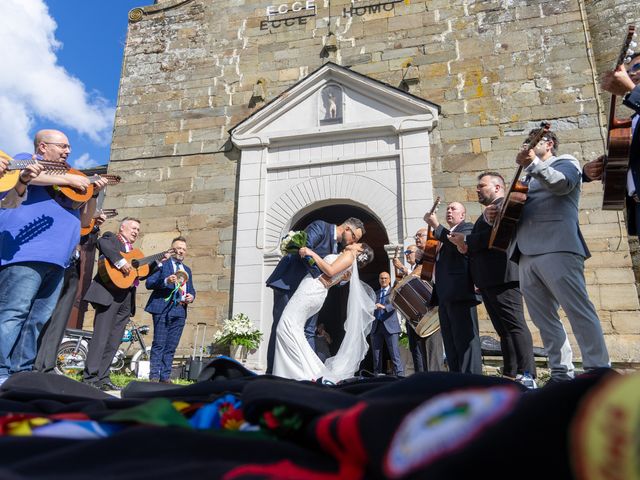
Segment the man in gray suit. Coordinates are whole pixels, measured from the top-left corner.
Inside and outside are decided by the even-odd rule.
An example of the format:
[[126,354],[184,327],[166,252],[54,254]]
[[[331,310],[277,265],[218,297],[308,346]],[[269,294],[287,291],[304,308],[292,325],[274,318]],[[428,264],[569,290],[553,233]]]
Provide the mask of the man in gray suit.
[[[611,366],[599,318],[586,290],[583,261],[591,255],[579,229],[578,208],[581,186],[581,170],[578,160],[569,155],[556,156],[559,142],[555,134],[549,130],[533,149],[520,151],[516,157],[516,162],[523,167],[529,181],[529,191],[517,228],[516,236],[510,247],[511,259],[518,262],[520,286],[533,322],[538,328],[549,357],[552,381],[568,380],[574,377],[572,353],[564,327],[558,315],[558,307],[562,307],[568,318],[582,355],[583,366],[585,370]],[[528,134],[530,139],[539,131],[535,129]]]
[[399,342],[399,335],[401,331],[400,325],[395,308],[390,302],[391,287],[390,286],[390,276],[388,272],[381,272],[379,275],[380,290],[376,292],[376,309],[374,313],[374,319],[371,331],[371,339],[374,367],[374,373],[378,374],[384,373],[386,369],[382,364],[383,352],[383,344],[386,344],[388,350],[394,367],[394,374],[400,376],[404,376],[404,367],[400,357]]

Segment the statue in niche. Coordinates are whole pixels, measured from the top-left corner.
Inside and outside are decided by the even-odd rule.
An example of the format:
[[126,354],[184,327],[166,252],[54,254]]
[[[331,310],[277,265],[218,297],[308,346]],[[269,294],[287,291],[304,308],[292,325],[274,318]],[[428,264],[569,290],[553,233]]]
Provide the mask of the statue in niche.
[[320,125],[333,124],[340,124],[343,120],[342,110],[343,106],[343,91],[338,85],[329,85],[323,89],[321,93],[320,118]]

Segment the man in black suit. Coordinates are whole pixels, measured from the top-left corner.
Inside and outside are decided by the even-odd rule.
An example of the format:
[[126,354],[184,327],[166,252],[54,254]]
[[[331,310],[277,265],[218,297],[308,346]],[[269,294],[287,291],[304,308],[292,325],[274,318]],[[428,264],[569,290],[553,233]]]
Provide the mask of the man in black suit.
[[[104,281],[98,272],[94,278],[84,298],[91,303],[95,310],[94,327],[93,335],[90,341],[83,376],[83,382],[104,390],[119,390],[112,382],[109,376],[112,360],[120,344],[125,329],[130,317],[135,314],[135,297],[137,282],[131,287],[126,289],[118,288]],[[118,233],[106,232],[97,242],[100,253],[116,268],[125,274],[135,274],[133,267],[120,253],[131,251],[140,231],[140,222],[137,218],[126,217],[121,221]],[[152,271],[156,268],[158,264],[152,264]],[[171,256],[167,252],[164,261]]]
[[[492,227],[482,214],[475,223],[471,233],[451,232],[450,241],[456,245],[460,253],[468,255],[472,280],[480,292],[487,311],[500,340],[503,359],[503,376],[513,378],[528,373],[535,379],[535,366],[531,333],[527,327],[524,315],[522,295],[519,288],[518,266],[507,258],[506,252],[488,248]],[[494,171],[479,174],[477,187],[478,201],[485,206],[494,205],[499,208],[503,201],[505,193],[505,183],[502,176]]]
[[435,237],[441,242],[436,258],[434,296],[439,307],[439,315],[442,334],[449,371],[467,373],[482,374],[482,366],[476,306],[479,302],[471,278],[467,257],[459,252],[456,246],[448,240],[452,231],[464,234],[470,233],[474,227],[471,223],[465,222],[466,210],[460,202],[452,202],[447,205],[446,218],[449,230],[439,223],[436,213],[425,216],[425,221],[433,228]]

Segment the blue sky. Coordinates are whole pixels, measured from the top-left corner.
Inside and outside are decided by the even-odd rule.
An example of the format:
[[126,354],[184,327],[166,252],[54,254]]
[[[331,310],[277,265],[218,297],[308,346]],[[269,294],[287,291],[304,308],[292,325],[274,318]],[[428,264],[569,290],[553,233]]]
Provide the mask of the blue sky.
[[128,23],[127,14],[133,8],[152,4],[154,0],[0,0],[0,56],[5,67],[0,71],[0,149],[10,154],[33,150],[31,140],[35,132],[42,128],[58,128],[68,135],[72,148],[70,163],[78,168],[87,168],[108,162],[121,67]]

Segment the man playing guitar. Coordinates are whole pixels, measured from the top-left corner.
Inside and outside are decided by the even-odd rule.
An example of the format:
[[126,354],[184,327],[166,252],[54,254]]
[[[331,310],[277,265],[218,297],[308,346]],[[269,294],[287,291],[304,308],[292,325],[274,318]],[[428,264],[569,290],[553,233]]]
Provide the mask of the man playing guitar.
[[[118,390],[109,377],[111,361],[120,343],[129,318],[135,314],[135,298],[137,281],[130,288],[122,289],[116,287],[97,273],[83,299],[91,303],[95,310],[94,327],[94,334],[90,341],[83,377],[83,382],[103,390]],[[117,235],[107,231],[97,242],[99,252],[117,269],[125,275],[135,275],[134,267],[122,256],[122,252],[130,252],[140,233],[140,222],[137,218],[126,217],[121,221]],[[164,256],[163,261],[168,259],[172,255],[168,251]],[[155,262],[152,268],[158,268]]]

